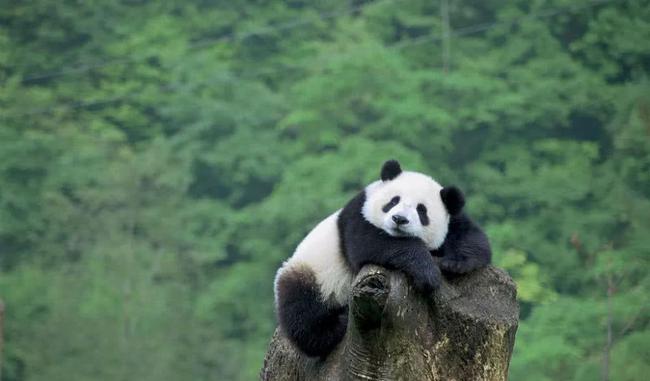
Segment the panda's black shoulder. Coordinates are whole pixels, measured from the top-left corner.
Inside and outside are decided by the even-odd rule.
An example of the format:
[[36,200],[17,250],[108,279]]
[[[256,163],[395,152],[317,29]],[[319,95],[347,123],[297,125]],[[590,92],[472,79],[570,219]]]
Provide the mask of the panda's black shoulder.
[[450,217],[449,226],[449,232],[465,232],[472,229],[476,227],[476,225],[469,217],[466,213],[462,212],[460,214],[454,215]]
[[[392,238],[383,231],[373,225],[364,218],[362,212],[366,199],[365,189],[351,199],[340,212],[337,221],[339,236],[340,250],[346,260],[352,265],[352,263],[361,264],[370,256],[379,257],[389,249]],[[354,272],[360,269],[353,265]]]
[[480,229],[476,223],[472,220],[469,217],[466,213],[462,212],[458,214],[451,216],[448,227],[447,240],[458,238],[466,236],[470,232],[480,231]]
[[366,201],[366,196],[365,189],[353,197],[343,208],[339,214],[337,221],[338,226],[340,232],[344,232],[348,226],[352,225],[361,224],[368,221],[363,218],[362,213],[363,206]]
[[482,258],[482,262],[489,263],[491,258],[491,248],[487,236],[480,226],[471,219],[464,213],[460,213],[451,217],[450,220],[447,236],[443,245],[454,251],[461,250],[464,254]]

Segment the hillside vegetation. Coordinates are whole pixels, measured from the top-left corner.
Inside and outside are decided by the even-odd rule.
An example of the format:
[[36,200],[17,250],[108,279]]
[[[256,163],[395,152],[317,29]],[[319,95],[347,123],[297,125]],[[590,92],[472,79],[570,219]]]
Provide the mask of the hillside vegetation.
[[466,192],[469,212],[489,233],[497,265],[507,270],[517,282],[522,314],[509,376],[513,381],[590,380],[638,381],[650,374],[650,74],[650,2],[642,0],[428,1],[395,0],[141,1],[32,1],[4,0],[0,9],[0,297],[6,306],[3,381],[255,380],[275,324],[272,285],[274,272],[301,239],[321,219],[338,208],[367,183],[376,179],[383,160],[396,157],[405,168],[429,173],[444,184],[456,184]]

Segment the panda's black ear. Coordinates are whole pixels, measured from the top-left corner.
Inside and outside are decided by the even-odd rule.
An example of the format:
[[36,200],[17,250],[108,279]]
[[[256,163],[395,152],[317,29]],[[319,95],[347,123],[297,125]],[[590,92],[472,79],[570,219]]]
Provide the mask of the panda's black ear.
[[399,162],[396,160],[387,160],[383,165],[381,170],[380,177],[382,181],[386,181],[391,180],[398,176],[402,171]]
[[455,186],[448,186],[441,189],[440,194],[443,202],[447,210],[450,215],[455,215],[461,212],[465,204],[465,199],[463,194],[461,190]]

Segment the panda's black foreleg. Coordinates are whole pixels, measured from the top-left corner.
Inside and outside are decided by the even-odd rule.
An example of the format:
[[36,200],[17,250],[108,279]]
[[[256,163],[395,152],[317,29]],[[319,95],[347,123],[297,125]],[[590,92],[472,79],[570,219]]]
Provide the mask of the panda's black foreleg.
[[440,268],[447,273],[460,274],[465,274],[483,267],[489,264],[491,260],[491,251],[488,239],[482,231],[477,230],[463,236],[462,240],[460,239],[453,239],[449,240],[443,245],[442,250],[443,256],[440,261]]
[[317,357],[325,357],[332,351],[343,338],[347,329],[348,307],[331,305],[323,301],[314,274],[307,268],[287,270],[279,277],[277,287],[277,313],[280,326],[283,332],[295,346],[308,356]]
[[405,247],[394,251],[383,256],[376,264],[383,266],[390,269],[395,269],[402,272],[410,278],[413,283],[414,288],[418,291],[426,294],[432,292],[440,286],[441,280],[441,275],[440,270],[433,260],[429,251],[422,244],[414,247],[405,246]]

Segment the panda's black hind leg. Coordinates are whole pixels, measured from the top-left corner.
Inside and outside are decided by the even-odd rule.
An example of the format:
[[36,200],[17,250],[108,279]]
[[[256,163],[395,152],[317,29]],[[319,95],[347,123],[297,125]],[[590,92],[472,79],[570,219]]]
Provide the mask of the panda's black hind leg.
[[347,329],[348,313],[348,306],[333,306],[323,302],[315,276],[309,268],[305,267],[297,269],[286,269],[278,279],[277,288],[277,312],[280,328],[293,344],[309,357],[325,357],[332,351],[343,338]]

